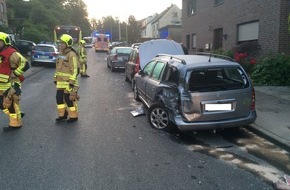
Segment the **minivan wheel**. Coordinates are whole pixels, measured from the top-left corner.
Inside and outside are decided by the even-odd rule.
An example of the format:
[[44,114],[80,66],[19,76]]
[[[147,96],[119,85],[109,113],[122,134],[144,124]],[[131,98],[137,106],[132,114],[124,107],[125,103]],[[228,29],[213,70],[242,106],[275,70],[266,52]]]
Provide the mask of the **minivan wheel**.
[[111,68],[111,72],[114,72],[115,68],[114,69],[114,65],[115,64],[111,63],[110,68]]
[[171,121],[170,121],[168,112],[164,105],[160,104],[162,103],[158,103],[151,106],[148,111],[148,118],[150,125],[154,128],[159,130],[163,130],[170,131],[172,127]]
[[[134,85],[133,89],[134,99],[139,102],[140,102],[140,100],[138,96],[139,95],[138,92],[137,87],[134,81],[133,87]],[[133,81],[132,80],[132,82],[133,82]]]
[[131,81],[131,87],[132,91],[134,91],[134,87],[135,83],[133,78]]

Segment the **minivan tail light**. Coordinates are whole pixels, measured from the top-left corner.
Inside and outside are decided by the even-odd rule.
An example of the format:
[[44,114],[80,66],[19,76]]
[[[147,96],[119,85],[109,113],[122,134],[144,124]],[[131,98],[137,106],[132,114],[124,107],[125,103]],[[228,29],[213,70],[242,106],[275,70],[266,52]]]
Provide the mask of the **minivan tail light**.
[[252,86],[252,93],[251,106],[251,110],[255,110],[255,90]]
[[35,55],[36,52],[35,51],[31,51],[31,55]]

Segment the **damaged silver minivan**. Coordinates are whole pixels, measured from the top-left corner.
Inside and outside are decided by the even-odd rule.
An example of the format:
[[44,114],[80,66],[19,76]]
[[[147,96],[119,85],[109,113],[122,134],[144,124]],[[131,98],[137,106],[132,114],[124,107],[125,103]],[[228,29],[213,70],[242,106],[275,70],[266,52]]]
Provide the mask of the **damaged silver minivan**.
[[181,131],[192,131],[229,128],[244,126],[253,123],[257,117],[255,107],[255,92],[250,80],[246,73],[240,65],[230,58],[221,55],[209,54],[205,54],[193,55],[158,55],[150,61],[135,75],[134,82],[134,97],[137,101],[141,100],[148,109],[148,119],[151,126],[157,129],[169,130],[176,125]]

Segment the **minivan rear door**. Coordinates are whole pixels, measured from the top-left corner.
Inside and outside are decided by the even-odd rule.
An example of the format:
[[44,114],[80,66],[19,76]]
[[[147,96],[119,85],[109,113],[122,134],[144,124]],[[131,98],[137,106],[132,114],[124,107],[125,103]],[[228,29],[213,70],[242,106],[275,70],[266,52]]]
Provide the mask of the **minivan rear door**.
[[[187,89],[189,94],[187,101],[184,105],[186,105],[186,110],[188,118],[191,118],[191,121],[207,121],[222,120],[241,117],[248,116],[251,110],[252,90],[250,84],[245,72],[241,68],[237,67],[220,67],[218,68],[206,68],[196,69],[188,72],[187,79]],[[192,114],[192,117],[188,116],[188,115]]]

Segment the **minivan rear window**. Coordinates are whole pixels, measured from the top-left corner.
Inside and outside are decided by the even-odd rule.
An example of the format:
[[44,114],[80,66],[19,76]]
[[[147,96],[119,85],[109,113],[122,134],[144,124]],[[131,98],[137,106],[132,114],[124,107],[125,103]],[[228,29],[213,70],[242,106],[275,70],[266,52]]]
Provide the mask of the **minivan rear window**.
[[246,76],[246,74],[241,68],[237,67],[228,67],[224,68],[208,68],[189,71],[189,75],[187,82],[188,90],[191,91],[205,92],[218,91],[232,90],[239,89],[247,88],[249,86],[249,82]]

